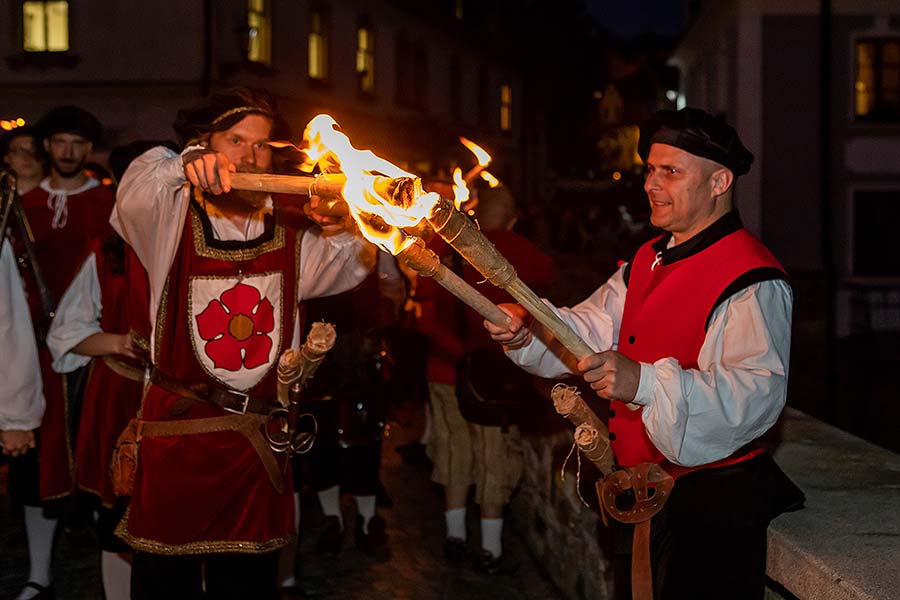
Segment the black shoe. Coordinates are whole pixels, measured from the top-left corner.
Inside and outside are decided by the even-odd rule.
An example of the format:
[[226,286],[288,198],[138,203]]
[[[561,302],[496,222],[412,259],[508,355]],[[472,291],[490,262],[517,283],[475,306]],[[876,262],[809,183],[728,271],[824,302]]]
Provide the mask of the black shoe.
[[519,566],[510,562],[503,555],[496,557],[492,555],[488,550],[481,549],[474,559],[473,564],[474,569],[482,574],[493,575],[514,573]]
[[375,558],[385,558],[389,557],[389,551],[387,544],[386,523],[382,517],[375,515],[369,520],[366,534],[363,530],[363,518],[357,515],[356,526],[356,544],[367,556]]
[[466,542],[460,538],[454,537],[450,537],[445,540],[443,549],[444,557],[448,562],[455,563],[460,563],[464,561],[468,553]]
[[316,551],[321,554],[338,554],[342,545],[344,533],[338,516],[326,516],[325,521],[325,525],[319,537],[316,547]]

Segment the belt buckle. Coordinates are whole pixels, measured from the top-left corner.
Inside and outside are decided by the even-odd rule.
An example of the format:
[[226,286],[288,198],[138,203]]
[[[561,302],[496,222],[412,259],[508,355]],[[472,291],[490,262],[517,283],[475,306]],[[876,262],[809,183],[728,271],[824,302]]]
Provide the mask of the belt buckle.
[[228,390],[229,396],[234,396],[238,397],[243,398],[243,403],[239,410],[237,409],[226,406],[222,406],[223,410],[236,414],[245,415],[249,404],[249,394],[233,390]]

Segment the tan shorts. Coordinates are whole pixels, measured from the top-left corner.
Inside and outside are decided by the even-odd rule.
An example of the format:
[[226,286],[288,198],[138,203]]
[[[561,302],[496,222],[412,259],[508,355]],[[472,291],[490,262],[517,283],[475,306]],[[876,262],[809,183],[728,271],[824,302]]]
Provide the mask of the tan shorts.
[[500,427],[489,427],[469,423],[460,413],[455,393],[455,386],[429,382],[432,423],[432,434],[426,451],[433,462],[432,480],[444,486],[459,486],[476,485],[476,502],[480,505],[503,505],[507,503],[513,491],[518,484],[523,470],[523,454],[518,427],[510,426],[504,434]]

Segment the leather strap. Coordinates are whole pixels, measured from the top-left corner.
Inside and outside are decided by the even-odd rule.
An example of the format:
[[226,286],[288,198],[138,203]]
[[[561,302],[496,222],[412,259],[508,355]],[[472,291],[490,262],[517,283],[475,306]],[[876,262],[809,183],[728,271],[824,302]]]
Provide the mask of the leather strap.
[[653,600],[653,581],[651,569],[650,548],[650,538],[651,524],[650,519],[635,523],[633,535],[631,573],[632,600]]
[[127,379],[138,382],[142,382],[144,379],[144,372],[143,370],[118,360],[109,356],[103,356],[102,360],[108,368],[120,376]]
[[176,436],[217,432],[224,431],[235,431],[245,436],[257,453],[276,491],[282,493],[284,489],[284,479],[269,446],[260,430],[264,426],[268,419],[261,415],[244,415],[235,414],[207,418],[163,421],[138,421],[137,441],[144,437]]
[[[267,416],[274,410],[282,407],[274,398],[268,397],[253,396],[234,390],[218,386],[209,382],[183,382],[166,374],[154,366],[151,370],[150,381],[162,389],[180,396],[188,401],[200,401],[215,405],[227,411],[241,415],[252,413]],[[179,414],[188,408],[177,403],[177,408],[173,409],[171,414]]]

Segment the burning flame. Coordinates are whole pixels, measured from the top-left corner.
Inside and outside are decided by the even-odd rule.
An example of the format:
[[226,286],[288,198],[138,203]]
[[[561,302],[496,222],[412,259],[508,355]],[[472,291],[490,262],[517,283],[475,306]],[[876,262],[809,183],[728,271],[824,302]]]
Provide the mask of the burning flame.
[[490,188],[495,188],[501,185],[500,180],[490,173],[485,170],[480,173],[480,175],[483,179],[488,182]]
[[454,204],[457,210],[461,210],[462,205],[469,200],[470,194],[469,190],[463,177],[461,169],[458,167],[454,169],[453,178]]
[[[311,119],[304,132],[304,139],[309,160],[317,163],[323,173],[338,168],[347,178],[342,194],[349,207],[351,215],[358,224],[364,237],[381,248],[396,255],[414,243],[415,238],[405,234],[400,228],[414,226],[431,213],[439,198],[437,193],[425,193],[418,178],[367,150],[358,150],[352,146],[348,137],[336,128],[338,124],[331,116],[322,114]],[[393,205],[375,190],[379,180],[386,178],[409,178],[414,180],[414,202],[406,208]]]
[[475,155],[479,165],[482,166],[486,166],[491,162],[492,158],[483,148],[464,137],[460,137],[459,141]]

